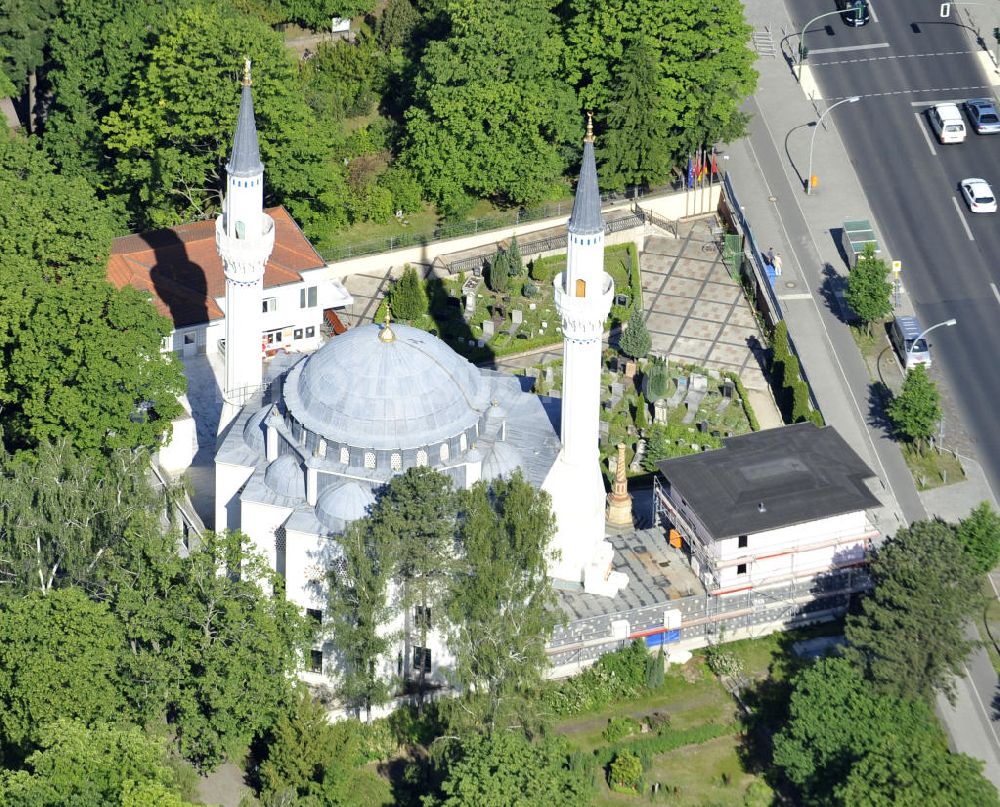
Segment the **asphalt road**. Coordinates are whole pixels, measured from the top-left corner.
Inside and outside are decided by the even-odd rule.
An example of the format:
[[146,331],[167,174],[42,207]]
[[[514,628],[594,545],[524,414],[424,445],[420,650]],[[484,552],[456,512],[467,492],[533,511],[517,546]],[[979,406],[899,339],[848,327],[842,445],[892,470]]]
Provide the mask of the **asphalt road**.
[[[924,112],[933,103],[994,95],[974,53],[974,38],[956,21],[939,20],[937,2],[903,3],[874,0],[875,21],[860,29],[849,28],[836,16],[815,23],[806,34],[810,66],[827,103],[858,94],[861,102],[841,105],[833,114],[891,257],[904,263],[904,282],[924,327],[954,316],[959,325],[935,331],[930,338],[938,378],[949,385],[994,490],[1000,490],[1000,432],[996,415],[1000,402],[1000,375],[995,371],[1000,355],[1000,214],[970,214],[957,189],[959,179],[983,176],[1000,192],[1000,135],[981,137],[970,131],[964,144],[944,146],[935,141]],[[788,5],[799,28],[810,18],[834,6],[825,0],[799,0]]]

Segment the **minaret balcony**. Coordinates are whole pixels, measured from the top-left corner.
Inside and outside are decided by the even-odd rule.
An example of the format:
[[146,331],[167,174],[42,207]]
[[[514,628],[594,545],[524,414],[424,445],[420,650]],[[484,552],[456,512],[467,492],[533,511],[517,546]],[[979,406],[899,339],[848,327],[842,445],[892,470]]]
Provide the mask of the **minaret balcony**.
[[238,238],[227,234],[224,225],[224,215],[218,215],[216,222],[216,243],[218,251],[223,260],[226,277],[236,281],[251,282],[263,273],[263,268],[273,249],[275,237],[275,228],[273,219],[268,215],[262,213],[260,220],[262,224],[261,232],[255,235],[251,234],[245,238]]
[[599,275],[600,290],[592,288],[585,281],[579,281],[569,291],[565,287],[564,273],[560,273],[555,279],[554,292],[554,302],[561,319],[565,337],[571,339],[587,339],[600,338],[603,334],[606,320],[610,311],[614,294],[614,282],[610,275],[603,272]]

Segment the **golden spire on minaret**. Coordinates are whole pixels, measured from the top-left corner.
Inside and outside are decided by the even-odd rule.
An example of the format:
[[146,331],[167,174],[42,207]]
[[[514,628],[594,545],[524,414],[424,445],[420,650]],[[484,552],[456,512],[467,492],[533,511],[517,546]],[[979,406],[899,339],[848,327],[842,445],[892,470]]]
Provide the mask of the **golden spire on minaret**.
[[393,342],[395,338],[395,335],[391,327],[390,309],[387,301],[386,308],[386,312],[384,325],[380,331],[379,336],[380,341],[387,343]]
[[252,82],[251,77],[251,61],[248,56],[244,61],[243,86],[251,86]]
[[587,127],[584,142],[593,143],[595,139],[593,132],[593,111],[587,111]]

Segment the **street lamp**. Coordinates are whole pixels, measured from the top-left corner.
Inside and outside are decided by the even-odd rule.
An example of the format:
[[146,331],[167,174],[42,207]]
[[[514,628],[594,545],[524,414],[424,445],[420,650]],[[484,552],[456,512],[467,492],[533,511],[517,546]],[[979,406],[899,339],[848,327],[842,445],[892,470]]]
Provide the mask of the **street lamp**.
[[913,341],[907,351],[907,359],[906,364],[909,365],[909,358],[916,344],[922,339],[931,331],[940,327],[950,327],[956,325],[957,321],[954,317],[931,326],[919,334]]
[[799,47],[798,76],[800,83],[802,79],[802,67],[803,61],[807,53],[804,43],[804,38],[807,28],[816,21],[822,18],[841,14],[843,12],[839,11],[826,12],[815,17],[808,21],[800,33]]
[[809,161],[809,166],[806,181],[806,194],[810,196],[811,192],[812,182],[813,150],[816,134],[823,120],[828,113],[841,104],[846,103],[853,103],[860,100],[860,96],[853,96],[841,100],[827,108],[822,114],[815,124],[810,144]]

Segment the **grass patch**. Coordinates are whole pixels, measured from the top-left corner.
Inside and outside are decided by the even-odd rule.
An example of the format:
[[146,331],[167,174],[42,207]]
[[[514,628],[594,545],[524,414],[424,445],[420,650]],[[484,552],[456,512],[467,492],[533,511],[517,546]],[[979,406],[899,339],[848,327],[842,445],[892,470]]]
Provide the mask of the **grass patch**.
[[952,454],[931,449],[919,453],[912,443],[901,442],[900,447],[907,465],[910,470],[918,490],[927,490],[962,481],[965,477],[960,461]]

